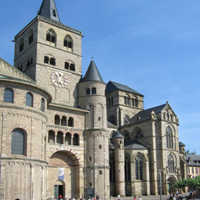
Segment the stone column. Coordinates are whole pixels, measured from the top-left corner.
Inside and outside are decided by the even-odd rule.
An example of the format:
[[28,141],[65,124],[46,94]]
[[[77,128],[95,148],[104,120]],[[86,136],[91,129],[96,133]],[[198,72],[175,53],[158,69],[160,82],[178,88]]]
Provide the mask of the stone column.
[[149,195],[150,195],[150,183],[149,170],[149,161],[147,160],[145,164],[146,166],[146,194]]
[[114,138],[115,148],[115,167],[116,185],[116,193],[121,196],[125,196],[125,164],[124,149],[123,147],[124,143],[124,138],[122,137],[117,137],[119,138]]
[[55,141],[54,139],[56,145],[57,143],[57,131],[55,134]]
[[65,138],[66,134],[64,132],[63,134],[63,145],[66,145]]

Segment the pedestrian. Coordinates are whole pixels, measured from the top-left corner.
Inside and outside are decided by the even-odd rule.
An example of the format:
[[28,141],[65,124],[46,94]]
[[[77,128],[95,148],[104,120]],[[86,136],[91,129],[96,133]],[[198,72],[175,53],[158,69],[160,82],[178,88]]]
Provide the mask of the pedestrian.
[[142,200],[142,197],[140,195],[139,200]]
[[136,200],[136,196],[134,196],[133,200]]

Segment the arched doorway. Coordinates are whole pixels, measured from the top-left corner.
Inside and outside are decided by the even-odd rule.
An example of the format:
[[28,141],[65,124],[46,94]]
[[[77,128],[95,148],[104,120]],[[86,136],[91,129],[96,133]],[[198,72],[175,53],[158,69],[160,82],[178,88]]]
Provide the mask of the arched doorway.
[[61,198],[65,197],[65,183],[63,181],[59,180],[58,180],[54,186],[54,197],[55,199],[59,199],[59,197],[63,197]]
[[172,176],[171,176],[167,179],[168,185],[168,192],[171,193],[176,192],[174,191],[173,190],[173,186],[176,182],[177,181],[176,177]]
[[72,152],[66,151],[58,151],[51,156],[49,160],[48,169],[48,192],[49,196],[53,197],[57,200],[60,194],[64,198],[79,198],[80,196],[80,169],[79,162],[77,158]]

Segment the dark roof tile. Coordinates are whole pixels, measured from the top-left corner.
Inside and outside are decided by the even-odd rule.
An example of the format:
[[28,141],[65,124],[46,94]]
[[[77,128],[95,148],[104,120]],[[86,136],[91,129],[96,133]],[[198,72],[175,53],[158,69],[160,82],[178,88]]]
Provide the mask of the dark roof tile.
[[60,22],[59,14],[58,13],[55,2],[54,0],[43,0],[42,4],[41,5],[39,12],[38,10],[38,15],[45,17],[45,18],[59,22]]
[[167,105],[165,104],[158,106],[147,109],[142,111],[138,113],[130,120],[132,122],[136,120],[134,119],[141,120],[146,120],[150,119],[152,111],[156,114],[156,115],[162,111],[162,109]]
[[115,82],[113,81],[109,81],[109,82],[106,87],[106,94],[110,93],[114,91],[119,90],[127,92],[136,94],[140,96],[144,96],[135,90],[127,86],[120,83]]
[[81,82],[90,81],[98,81],[104,83],[104,82],[98,69],[94,61],[92,60],[90,63],[90,64],[86,73],[83,79],[81,79]]

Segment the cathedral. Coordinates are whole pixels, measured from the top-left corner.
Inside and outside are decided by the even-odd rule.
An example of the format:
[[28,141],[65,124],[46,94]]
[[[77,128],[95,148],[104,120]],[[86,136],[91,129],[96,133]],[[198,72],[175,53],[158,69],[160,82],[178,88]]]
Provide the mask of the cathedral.
[[108,200],[113,196],[130,196],[168,194],[172,183],[186,177],[186,164],[183,143],[179,142],[179,120],[168,102],[148,109],[144,108],[144,95],[130,87],[123,84],[112,81],[105,83],[98,67],[93,59],[90,63],[86,73],[82,75],[82,33],[78,30],[65,26],[60,20],[55,0],[43,0],[36,17],[15,36],[15,46],[14,67],[0,58],[0,200],[43,200],[65,198],[85,198],[98,195],[101,200]]

